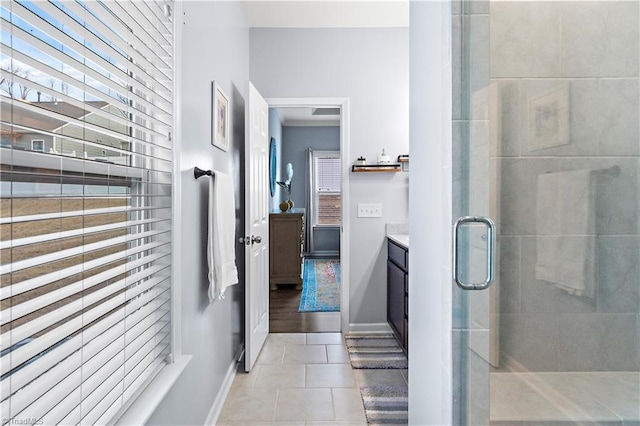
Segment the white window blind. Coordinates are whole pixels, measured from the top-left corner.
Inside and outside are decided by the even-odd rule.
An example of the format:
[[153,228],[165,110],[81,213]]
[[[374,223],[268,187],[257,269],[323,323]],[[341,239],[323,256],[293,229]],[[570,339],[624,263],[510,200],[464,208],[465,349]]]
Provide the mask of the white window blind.
[[313,152],[314,164],[314,194],[315,202],[314,225],[339,225],[341,220],[341,197],[340,192],[341,188],[340,157],[339,152]]
[[109,422],[134,398],[162,367],[171,351],[171,263],[172,173],[173,21],[170,3],[162,0],[128,1],[49,1],[3,1],[0,5],[1,48],[0,53],[0,344],[2,424],[29,422],[41,424],[103,424]]

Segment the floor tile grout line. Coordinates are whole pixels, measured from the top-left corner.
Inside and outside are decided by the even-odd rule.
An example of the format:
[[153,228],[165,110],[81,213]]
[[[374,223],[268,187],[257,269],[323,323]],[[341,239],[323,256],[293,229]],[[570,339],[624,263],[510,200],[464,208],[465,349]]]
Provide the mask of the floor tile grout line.
[[275,422],[277,411],[280,395],[280,389],[276,389],[276,400],[272,418],[272,422]]

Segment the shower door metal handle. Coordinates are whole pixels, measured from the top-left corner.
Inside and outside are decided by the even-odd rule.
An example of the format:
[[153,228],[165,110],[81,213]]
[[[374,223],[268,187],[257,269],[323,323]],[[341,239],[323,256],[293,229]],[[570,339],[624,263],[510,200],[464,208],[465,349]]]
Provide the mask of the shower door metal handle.
[[[453,230],[453,278],[456,284],[461,288],[465,290],[484,290],[490,286],[494,279],[496,232],[494,223],[490,218],[479,216],[466,216],[458,219],[455,223]],[[482,241],[486,241],[487,249],[487,261],[486,266],[487,274],[484,282],[476,283],[469,283],[462,281],[460,274],[458,262],[459,254],[459,228],[466,223],[480,223],[486,225],[487,229],[487,235],[482,237]]]

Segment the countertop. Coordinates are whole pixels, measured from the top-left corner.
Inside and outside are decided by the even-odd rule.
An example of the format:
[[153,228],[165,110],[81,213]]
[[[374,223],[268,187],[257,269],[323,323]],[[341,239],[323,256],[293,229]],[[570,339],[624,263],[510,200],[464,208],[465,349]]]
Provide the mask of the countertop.
[[408,250],[409,248],[409,235],[407,234],[387,234],[387,237],[391,240]]

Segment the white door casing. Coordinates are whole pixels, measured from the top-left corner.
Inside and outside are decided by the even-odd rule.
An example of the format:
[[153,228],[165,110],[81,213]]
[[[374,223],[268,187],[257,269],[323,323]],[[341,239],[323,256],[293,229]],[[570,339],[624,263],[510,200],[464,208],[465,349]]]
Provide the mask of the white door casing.
[[249,83],[249,104],[248,138],[246,148],[246,213],[247,235],[251,241],[247,246],[245,302],[245,370],[249,373],[255,363],[269,332],[269,230],[268,169],[269,165],[268,152],[268,104],[251,83]]

